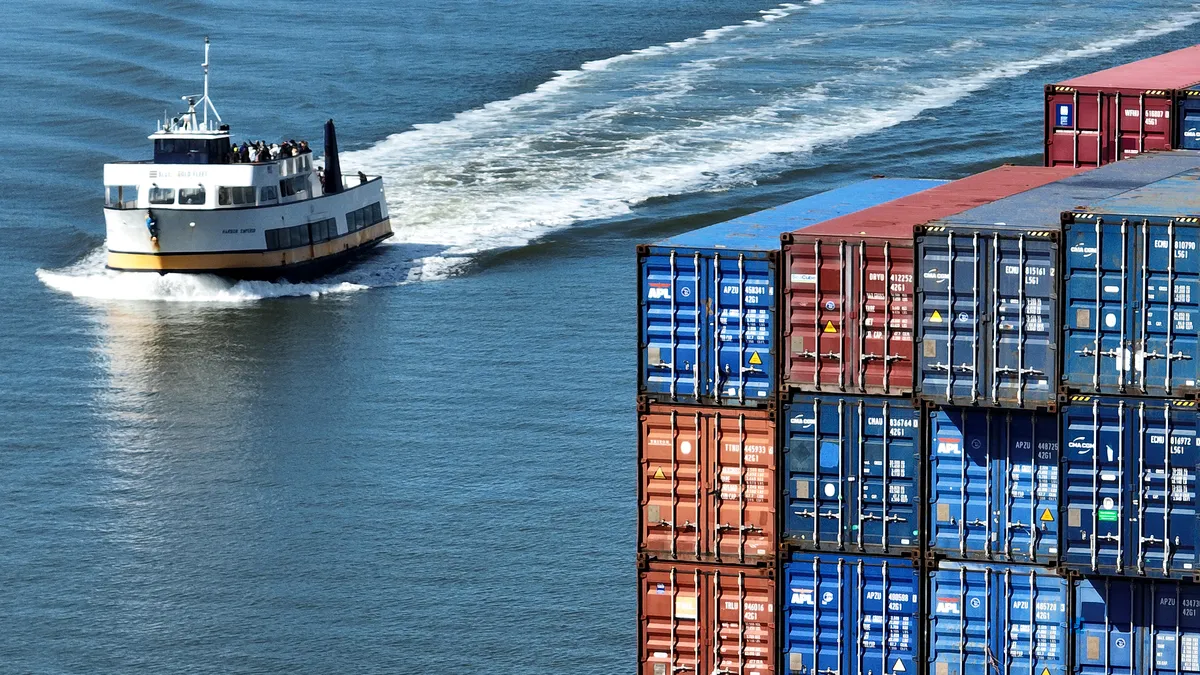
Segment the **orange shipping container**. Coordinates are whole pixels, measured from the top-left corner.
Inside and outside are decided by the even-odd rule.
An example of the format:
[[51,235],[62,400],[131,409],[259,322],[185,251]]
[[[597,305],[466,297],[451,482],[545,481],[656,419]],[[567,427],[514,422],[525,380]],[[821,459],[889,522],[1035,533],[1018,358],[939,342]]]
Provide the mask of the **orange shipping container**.
[[775,601],[776,585],[773,569],[683,563],[649,562],[639,574],[639,675],[662,675],[728,673],[743,675],[773,675],[775,671],[776,645]]
[[777,497],[774,411],[688,407],[645,403],[640,418],[639,459],[639,552],[658,559],[730,563],[765,563],[773,561],[777,544],[776,509]]

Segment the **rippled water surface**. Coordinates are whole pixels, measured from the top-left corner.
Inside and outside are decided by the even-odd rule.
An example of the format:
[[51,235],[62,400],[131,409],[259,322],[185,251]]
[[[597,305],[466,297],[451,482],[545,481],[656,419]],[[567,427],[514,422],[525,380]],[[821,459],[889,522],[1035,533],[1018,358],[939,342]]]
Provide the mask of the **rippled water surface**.
[[[51,4],[10,2],[0,36],[0,505],[0,673],[211,672],[629,673],[635,664],[634,245],[874,174],[951,178],[1001,162],[1039,162],[1041,84],[1200,41],[1200,6],[1192,2],[1001,2],[834,0],[791,3],[641,0],[338,3],[65,0]],[[233,283],[210,277],[115,274],[102,269],[101,165],[145,156],[153,120],[198,89],[203,36],[213,38],[212,98],[238,138],[318,138],[321,121],[336,118],[346,168],[384,175],[397,236],[359,266],[309,284]]]

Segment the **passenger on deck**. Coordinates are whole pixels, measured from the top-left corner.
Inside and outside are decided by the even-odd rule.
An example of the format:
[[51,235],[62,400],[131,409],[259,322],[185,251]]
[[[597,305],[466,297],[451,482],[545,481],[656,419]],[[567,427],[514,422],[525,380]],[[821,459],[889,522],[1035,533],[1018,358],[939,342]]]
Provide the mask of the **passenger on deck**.
[[368,182],[368,178],[364,172],[360,171],[359,170],[358,175],[358,176],[360,180],[360,184],[364,184]]

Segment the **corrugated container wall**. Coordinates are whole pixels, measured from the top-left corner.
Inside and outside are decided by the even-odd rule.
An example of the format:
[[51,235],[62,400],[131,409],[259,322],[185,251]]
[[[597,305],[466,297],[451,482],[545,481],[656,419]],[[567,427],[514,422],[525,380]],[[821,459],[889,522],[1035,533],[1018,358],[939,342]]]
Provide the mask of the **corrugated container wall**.
[[951,558],[1048,564],[1058,560],[1059,516],[1059,430],[1057,414],[1025,411],[937,407],[927,410],[930,443],[931,481],[928,537],[930,550]]
[[1065,269],[1066,308],[1064,324],[1064,385],[1071,392],[1189,398],[1200,393],[1197,383],[1200,350],[1200,171],[1191,170],[1063,215],[1067,250]]
[[972,563],[942,562],[929,573],[928,606],[928,674],[933,675],[1038,675],[1066,673],[1068,660],[1068,640],[1067,625],[1069,601],[1067,580],[1039,567]]
[[671,238],[653,245],[639,247],[640,392],[668,402],[758,406],[768,406],[775,388],[778,350],[775,344],[777,266],[780,234],[932,188],[946,181],[883,178],[868,180]]
[[776,546],[776,430],[773,412],[732,408],[705,408],[650,404],[640,413],[639,464],[639,551],[655,558],[744,564],[774,562]]
[[1141,155],[1131,160],[1088,171],[996,201],[925,226],[917,238],[919,268],[917,326],[918,361],[917,396],[937,404],[1052,409],[1056,406],[1060,376],[1059,336],[1061,323],[1060,245],[1063,211],[1097,202],[1200,166],[1200,152],[1176,151]]
[[727,566],[648,562],[639,572],[639,675],[660,675],[728,673],[747,675],[774,675],[776,659],[776,582],[773,571]]
[[1139,152],[1180,148],[1178,128],[1173,118],[1180,92],[1200,83],[1200,46],[1195,46],[1045,86],[1044,99],[1045,165],[1050,166],[1097,166],[1125,159]]
[[844,675],[918,674],[922,631],[920,611],[920,598],[923,580],[917,565],[912,560],[876,557],[851,557],[826,554],[795,554],[785,566],[782,608],[782,672],[792,675],[814,675],[818,673],[836,673]]
[[915,302],[914,233],[917,226],[1062,178],[1062,172],[1046,168],[1004,166],[885,204],[821,223],[783,236],[785,269],[783,309],[783,385],[802,391],[849,393],[869,395],[909,395],[913,391]]
[[1200,150],[1200,90],[1191,89],[1180,93],[1178,119],[1178,147],[1193,150]]
[[1087,574],[1103,574],[1191,579],[1197,573],[1199,525],[1198,519],[1197,474],[1200,452],[1197,448],[1200,423],[1194,401],[1122,398],[1074,395],[1063,409],[1062,430],[1064,447],[1062,565]]
[[1123,675],[1131,672],[1140,675],[1176,675],[1200,672],[1200,586],[1179,582],[1091,577],[1073,581],[1074,673],[1078,675]]
[[901,399],[797,395],[783,407],[785,474],[780,506],[785,509],[782,544],[800,549],[902,555],[920,551],[922,477],[920,412],[913,402]]

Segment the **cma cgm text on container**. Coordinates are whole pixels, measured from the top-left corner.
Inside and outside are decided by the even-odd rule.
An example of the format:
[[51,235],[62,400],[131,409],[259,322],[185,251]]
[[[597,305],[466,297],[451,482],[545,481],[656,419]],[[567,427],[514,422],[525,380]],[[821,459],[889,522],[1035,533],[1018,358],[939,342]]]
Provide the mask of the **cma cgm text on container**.
[[1193,129],[1200,118],[1200,102],[1190,95],[1190,90],[1200,82],[1200,46],[1195,46],[1045,86],[1044,99],[1044,127],[1045,165],[1050,166],[1097,166],[1122,160],[1141,152],[1182,148],[1200,148],[1200,140]]
[[1060,178],[1061,172],[1047,168],[1004,166],[868,209],[820,223],[783,236],[785,270],[782,327],[783,350],[782,385],[799,391],[908,396],[913,391],[916,271],[914,263],[915,227]]
[[1191,170],[1064,214],[1066,247],[1063,386],[1070,392],[1167,397],[1195,397],[1200,391],[1197,384],[1200,355],[1200,170]]
[[1062,295],[1061,250],[1062,211],[1091,204],[1200,166],[1200,154],[1192,151],[1153,152],[1076,175],[1077,171],[1066,167],[1060,180],[1001,199],[923,226],[916,238],[918,264],[917,323],[917,397],[936,404],[1022,408],[1054,410],[1059,392]]
[[639,392],[666,402],[766,407],[775,392],[779,350],[776,345],[777,275],[780,234],[939,186],[946,181],[880,178],[867,180],[677,236],[638,249],[639,309]]

